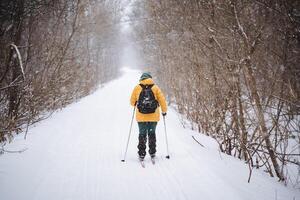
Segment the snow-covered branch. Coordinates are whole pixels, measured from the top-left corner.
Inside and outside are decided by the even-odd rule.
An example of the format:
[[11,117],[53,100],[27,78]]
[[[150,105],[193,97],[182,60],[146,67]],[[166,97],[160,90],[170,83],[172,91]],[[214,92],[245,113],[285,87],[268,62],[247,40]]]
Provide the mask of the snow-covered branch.
[[23,66],[22,59],[20,52],[18,48],[15,44],[14,45],[13,43],[9,45],[12,46],[13,50],[14,48],[17,54],[17,56],[19,63],[19,64],[22,74],[24,81],[25,79],[25,74]]

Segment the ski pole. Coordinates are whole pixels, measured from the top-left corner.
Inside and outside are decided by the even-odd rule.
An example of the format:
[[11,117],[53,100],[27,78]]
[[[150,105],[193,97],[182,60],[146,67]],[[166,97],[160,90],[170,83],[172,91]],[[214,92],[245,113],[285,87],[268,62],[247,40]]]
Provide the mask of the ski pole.
[[125,162],[125,160],[127,152],[129,142],[132,128],[133,121],[136,107],[135,105],[134,107],[132,116],[131,121],[129,132],[127,143],[125,152],[124,157],[124,158],[120,161]]
[[166,144],[167,154],[166,158],[169,159],[170,159],[168,145],[167,132],[166,127],[165,116],[163,116],[164,125],[165,135]]

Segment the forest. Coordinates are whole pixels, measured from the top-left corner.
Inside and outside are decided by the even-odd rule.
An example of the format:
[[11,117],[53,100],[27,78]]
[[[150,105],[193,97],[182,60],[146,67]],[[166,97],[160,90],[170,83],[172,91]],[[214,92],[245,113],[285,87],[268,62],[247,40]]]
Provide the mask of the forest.
[[0,104],[0,142],[10,141],[14,134],[28,129],[28,126],[48,117],[52,112],[65,106],[91,93],[100,85],[118,76],[118,63],[119,51],[116,45],[119,39],[117,23],[120,19],[120,7],[118,1],[76,0],[1,0],[0,5]]
[[273,1],[265,0],[227,0],[223,1],[197,0],[184,1],[172,0],[150,0],[136,2],[136,8],[131,18],[141,19],[133,23],[136,38],[140,41],[140,48],[148,70],[153,72],[168,95],[169,103],[175,104],[177,109],[183,116],[183,125],[213,137],[218,142],[220,151],[246,161],[250,169],[263,167],[271,176],[275,176],[283,181],[291,178],[286,166],[292,166],[299,170],[300,112],[300,2],[296,0],[277,0]]

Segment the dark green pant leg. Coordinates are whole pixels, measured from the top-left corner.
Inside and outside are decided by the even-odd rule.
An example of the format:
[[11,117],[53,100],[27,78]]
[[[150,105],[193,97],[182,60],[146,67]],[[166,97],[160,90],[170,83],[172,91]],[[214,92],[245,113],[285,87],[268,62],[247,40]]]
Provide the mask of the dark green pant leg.
[[156,151],[156,130],[157,122],[149,122],[148,127],[148,135],[149,141],[148,139],[149,150],[149,154],[151,155],[155,155]]
[[149,122],[138,122],[139,131],[139,135],[140,134],[146,135],[147,133],[148,126],[147,123]]
[[149,148],[149,154],[151,155],[156,153],[156,136],[155,132],[156,130],[157,122],[138,122],[139,130],[139,140],[138,149],[138,153],[140,157],[144,157],[146,154],[146,150],[147,134],[149,138],[149,144],[148,142]]
[[146,153],[146,149],[147,133],[147,126],[146,122],[138,122],[139,130],[139,135],[138,140],[139,138],[138,149],[138,155],[143,158],[144,156],[145,158]]
[[147,129],[149,136],[151,134],[155,134],[156,130],[157,122],[146,122],[148,123],[147,125]]

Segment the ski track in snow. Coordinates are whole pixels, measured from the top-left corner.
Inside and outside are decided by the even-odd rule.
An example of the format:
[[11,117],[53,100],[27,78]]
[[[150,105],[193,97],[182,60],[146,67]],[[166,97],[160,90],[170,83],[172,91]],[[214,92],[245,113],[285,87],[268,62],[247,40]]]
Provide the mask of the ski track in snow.
[[[137,123],[134,121],[126,162],[121,162],[126,144],[132,112],[132,108],[129,104],[129,97],[140,76],[140,72],[129,69],[123,69],[123,76],[110,82],[92,94],[54,114],[49,118],[30,128],[27,140],[23,140],[23,134],[16,136],[12,144],[5,146],[9,150],[21,149],[25,147],[29,150],[19,154],[5,154],[0,157],[0,200],[130,200],[220,200],[275,200],[300,200],[300,192],[290,187],[285,187],[275,179],[260,170],[254,170],[251,179],[251,184],[247,183],[249,173],[247,165],[235,158],[219,153],[216,143],[211,138],[183,128],[175,111],[169,108],[168,114],[166,118],[170,153],[170,160],[166,159],[166,149],[163,122],[159,122],[157,129],[157,159],[155,165],[151,163],[149,155],[145,161],[146,167],[142,168],[137,158],[137,150],[138,132]],[[206,148],[202,147],[191,138],[193,134]]]

